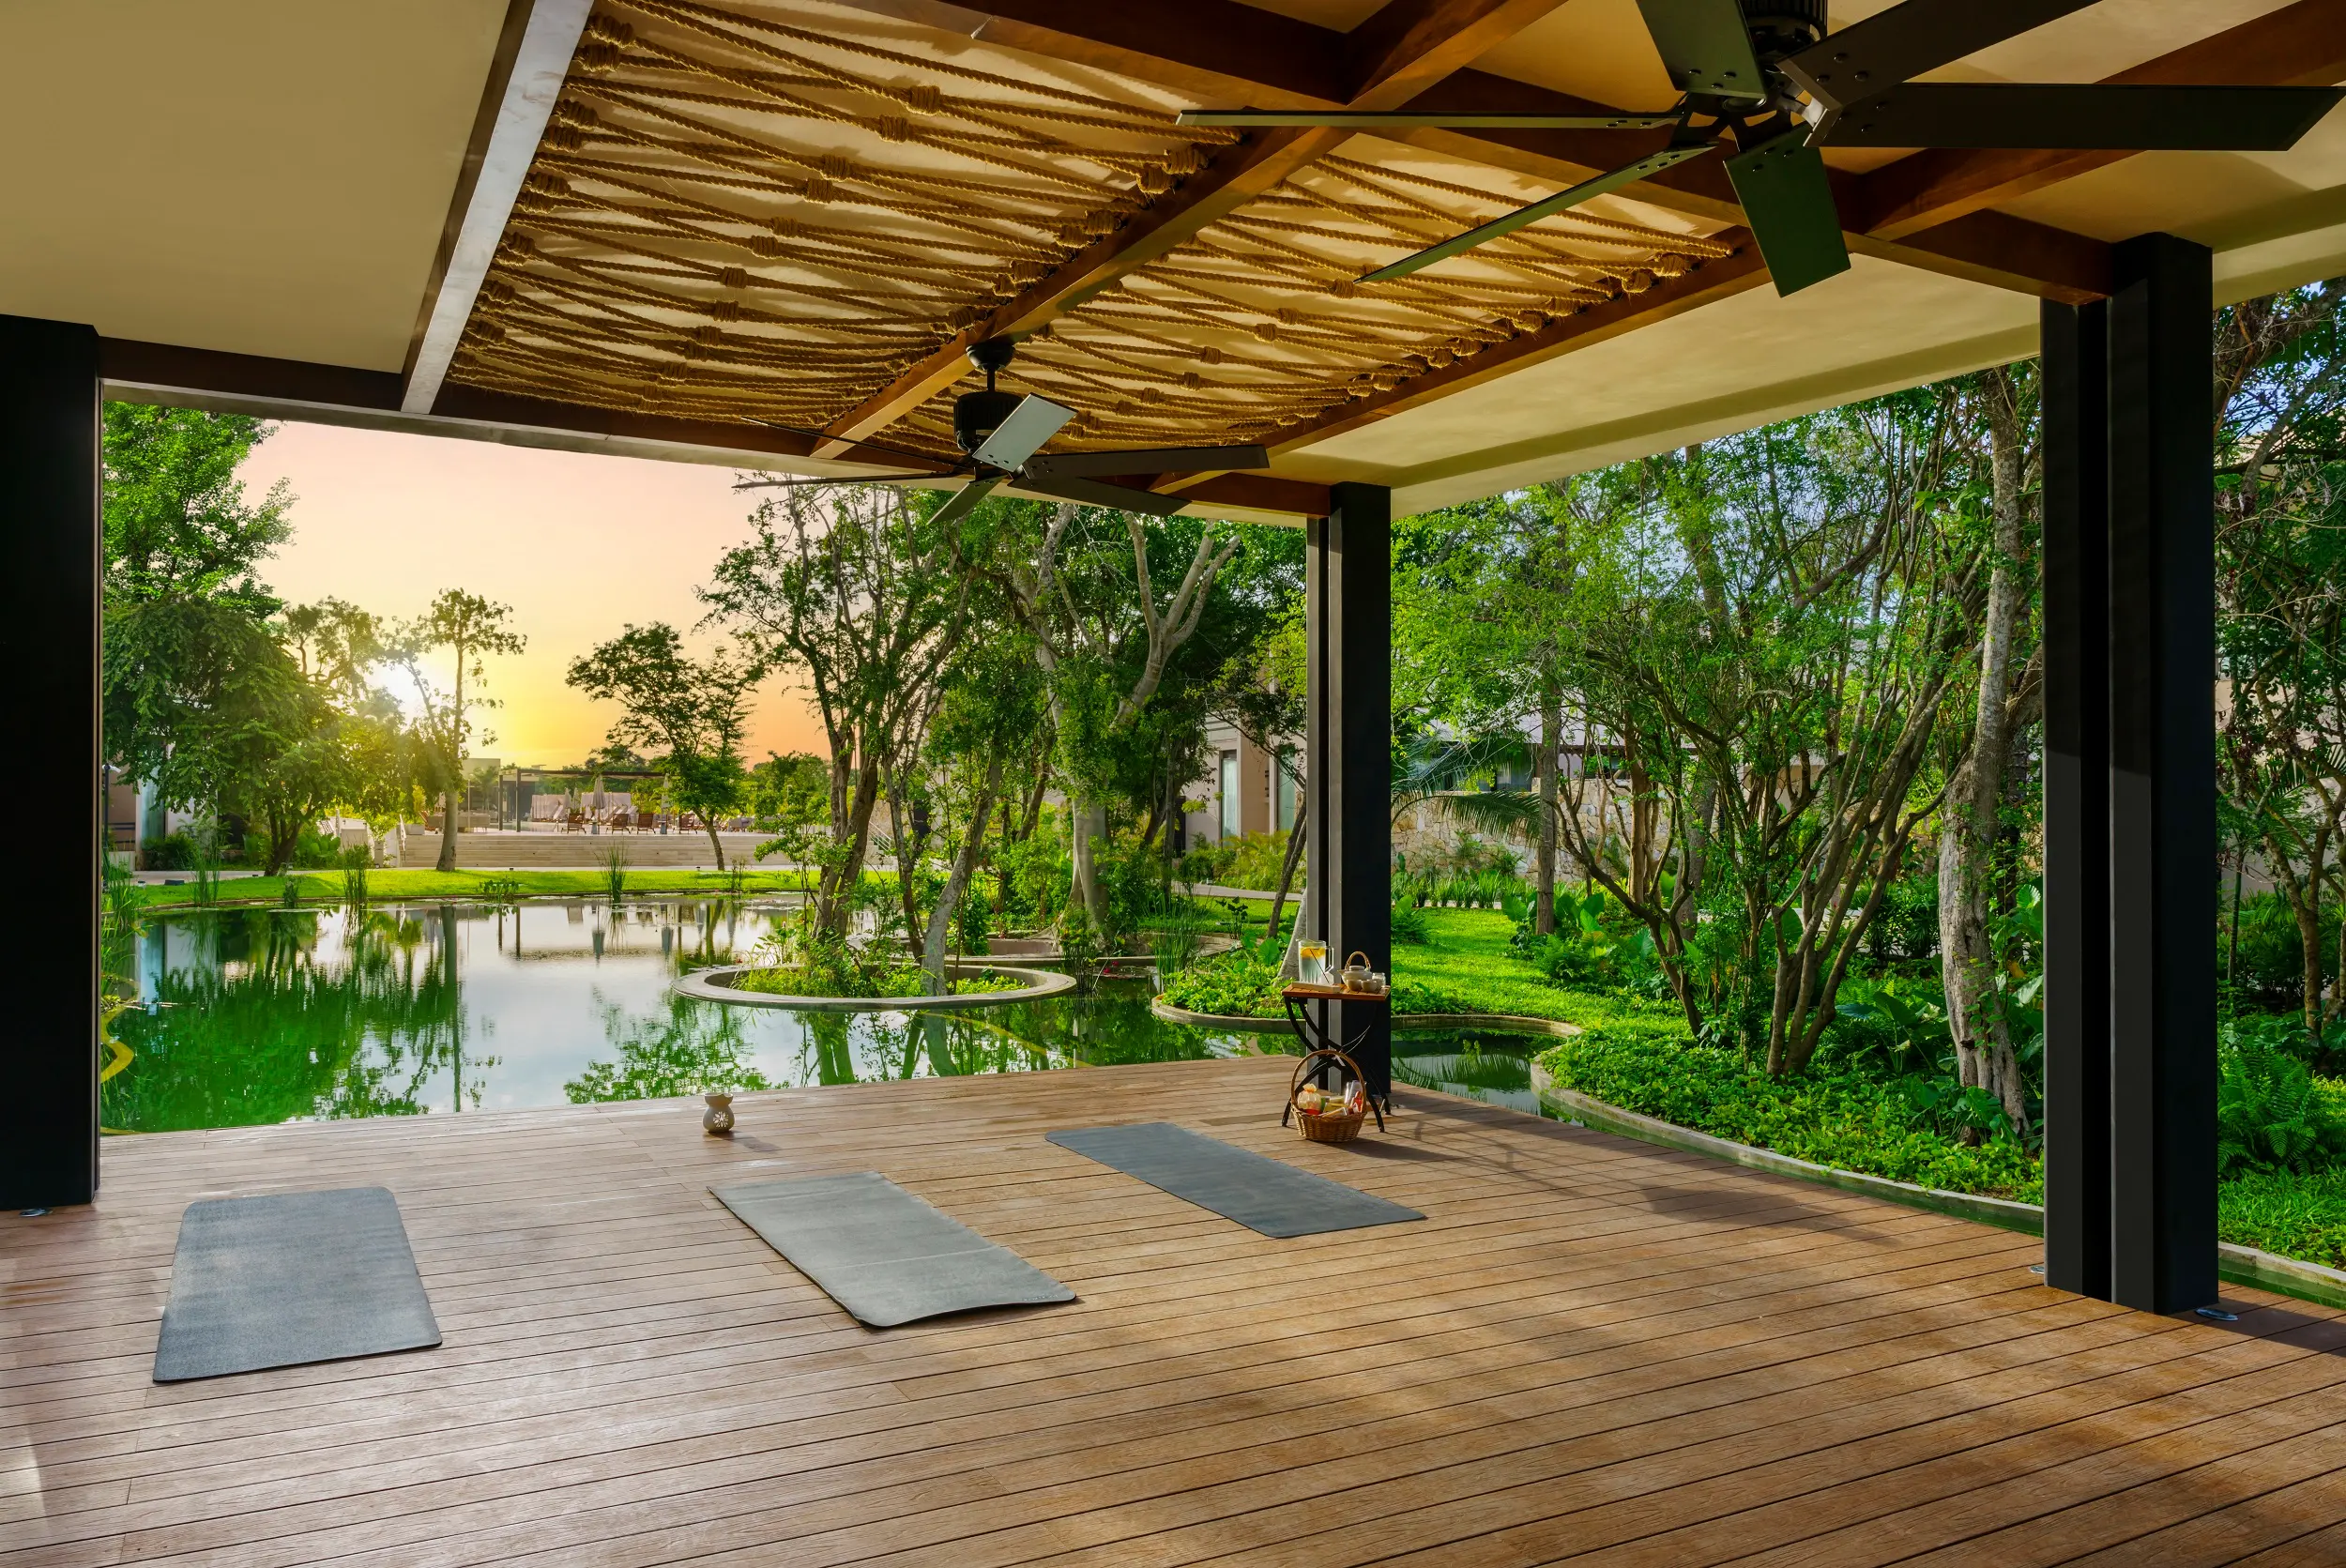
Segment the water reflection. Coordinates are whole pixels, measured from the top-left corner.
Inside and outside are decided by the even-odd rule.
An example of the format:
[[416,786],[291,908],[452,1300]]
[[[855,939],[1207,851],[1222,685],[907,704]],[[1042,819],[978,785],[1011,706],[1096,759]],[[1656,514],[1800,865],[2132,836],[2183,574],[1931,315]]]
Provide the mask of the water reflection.
[[309,910],[213,910],[150,918],[140,934],[108,943],[108,968],[130,1006],[113,1026],[132,1058],[103,1088],[103,1125],[117,1131],[146,1131],[392,1114],[436,1114],[754,1088],[1197,1058],[1245,1049],[1247,1042],[1167,1025],[1149,1013],[1145,985],[1090,998],[1054,998],[952,1014],[844,1014],[734,1008],[674,997],[675,974],[746,955],[790,914],[776,904],[682,897],[610,906],[589,900]]

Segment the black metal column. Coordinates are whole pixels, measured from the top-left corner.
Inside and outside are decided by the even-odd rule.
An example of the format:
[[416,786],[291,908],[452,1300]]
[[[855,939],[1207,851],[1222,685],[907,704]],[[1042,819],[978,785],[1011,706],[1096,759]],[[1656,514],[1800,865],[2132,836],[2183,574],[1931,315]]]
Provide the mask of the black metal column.
[[89,327],[0,315],[0,723],[24,754],[49,759],[65,785],[61,805],[43,831],[23,835],[13,854],[40,896],[12,900],[0,914],[0,946],[44,957],[12,975],[8,1025],[0,1042],[0,1209],[91,1202],[98,1186],[100,738],[98,714],[99,558],[99,339]]
[[2216,1179],[2217,828],[2215,769],[2211,252],[2170,235],[2148,235],[2117,247],[2109,312],[2110,952],[2112,1298],[2125,1305],[2165,1313],[2208,1303],[2217,1297]]
[[2109,677],[2108,314],[2106,302],[2078,307],[2047,302],[2041,312],[2044,450],[2043,615],[2046,748],[2044,811],[2045,939],[2044,1152],[2047,1284],[2105,1301],[2110,1297],[2110,1241]]
[[[1378,971],[1391,970],[1390,693],[1391,689],[1390,492],[1383,487],[1347,483],[1332,487],[1332,515],[1309,523],[1307,559],[1307,865],[1304,930],[1326,939],[1333,967],[1358,950]],[[1390,1094],[1390,1008],[1333,1003],[1338,1039],[1368,1031],[1356,1054],[1374,1095]]]

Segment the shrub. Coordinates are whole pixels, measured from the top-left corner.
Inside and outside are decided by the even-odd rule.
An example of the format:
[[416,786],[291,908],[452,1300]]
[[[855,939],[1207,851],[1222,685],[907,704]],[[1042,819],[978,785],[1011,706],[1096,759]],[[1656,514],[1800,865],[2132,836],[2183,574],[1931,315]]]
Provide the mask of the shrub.
[[183,830],[157,839],[148,840],[142,847],[141,858],[145,869],[161,871],[182,871],[191,869],[196,862],[197,846],[191,835]]
[[1391,917],[1391,940],[1397,944],[1423,945],[1431,939],[1431,927],[1424,910],[1413,904],[1400,903],[1393,906]]
[[299,832],[290,861],[293,867],[302,869],[333,869],[341,865],[343,846],[338,836],[313,828],[305,828]]
[[1774,1079],[1747,1067],[1739,1053],[1693,1042],[1683,1025],[1649,1017],[1622,1017],[1556,1045],[1540,1058],[1559,1084],[1627,1110],[1825,1165],[1943,1189],[2041,1201],[2042,1176],[2029,1150],[2011,1137],[1995,1137],[1971,1148],[1946,1134],[1899,1084],[1852,1071],[1820,1072]]
[[1229,1016],[1278,1018],[1285,1016],[1280,993],[1283,985],[1276,962],[1266,963],[1245,954],[1234,952],[1165,978],[1162,999],[1171,1006],[1192,1012]]
[[2222,1049],[2217,1099],[2219,1178],[2283,1171],[2303,1174],[2327,1169],[2346,1160],[2346,1086],[2316,1079],[2304,1061],[2275,1045],[2253,1038]]

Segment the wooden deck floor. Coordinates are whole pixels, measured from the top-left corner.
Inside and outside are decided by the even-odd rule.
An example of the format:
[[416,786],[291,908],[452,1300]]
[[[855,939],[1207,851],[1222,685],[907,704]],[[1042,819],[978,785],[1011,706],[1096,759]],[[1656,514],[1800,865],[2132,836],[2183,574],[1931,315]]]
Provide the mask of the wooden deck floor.
[[[445,1568],[459,1564],[1107,1565],[1698,1564],[2346,1563],[2346,1324],[2325,1310],[2243,1293],[2237,1326],[2144,1316],[2054,1293],[2035,1282],[2032,1240],[1409,1090],[1392,1136],[1346,1150],[1306,1146],[1274,1121],[1286,1065],[1256,1059],[801,1091],[743,1099],[740,1136],[708,1140],[682,1103],[111,1140],[100,1203],[40,1219],[0,1218],[0,1562]],[[396,1192],[447,1340],[439,1350],[160,1388],[148,1377],[179,1212],[196,1197],[360,1183]],[[1079,1303],[873,1332],[857,1327],[706,1195],[712,1179],[876,1167],[1075,1287]],[[1047,1129],[1165,1117],[1424,1210],[1429,1221],[1292,1243],[1269,1241],[1043,1141]]]

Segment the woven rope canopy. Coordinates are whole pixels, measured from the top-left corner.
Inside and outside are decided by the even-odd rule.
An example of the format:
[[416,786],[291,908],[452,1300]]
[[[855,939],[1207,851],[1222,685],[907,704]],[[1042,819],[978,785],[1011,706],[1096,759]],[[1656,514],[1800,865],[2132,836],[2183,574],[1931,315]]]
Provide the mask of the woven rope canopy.
[[[1161,92],[1093,71],[1074,85],[1039,69],[1019,77],[958,62],[964,39],[812,7],[724,8],[670,0],[623,0],[592,18],[457,355],[452,379],[485,388],[622,410],[820,430],[1198,170],[1236,133],[1178,127]],[[1356,285],[1359,273],[1546,193],[1509,175],[1356,138],[1030,336],[1006,381],[1080,411],[1054,449],[1278,438],[1327,410],[1728,252],[1714,241],[1577,209],[1403,281]],[[943,455],[952,452],[950,390],[910,412],[884,439]]]

